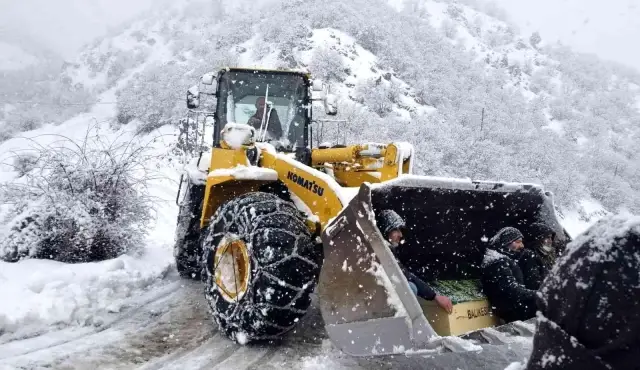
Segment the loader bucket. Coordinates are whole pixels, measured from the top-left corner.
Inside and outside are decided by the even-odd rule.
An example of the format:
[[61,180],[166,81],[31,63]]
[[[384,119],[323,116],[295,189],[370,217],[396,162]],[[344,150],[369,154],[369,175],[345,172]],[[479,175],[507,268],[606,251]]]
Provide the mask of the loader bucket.
[[354,356],[365,356],[403,353],[408,349],[425,346],[431,337],[437,336],[426,320],[420,307],[394,257],[377,228],[371,207],[371,193],[368,185],[363,185],[357,195],[327,227],[322,235],[325,257],[317,288],[321,311],[327,332],[333,343],[344,352]]
[[[466,280],[480,279],[480,267],[488,241],[503,226],[516,226],[527,236],[528,226],[533,222],[545,222],[557,231],[558,243],[564,243],[562,229],[555,216],[551,196],[536,185],[481,182],[404,175],[398,179],[375,185],[363,184],[354,198],[327,226],[322,235],[325,258],[318,285],[320,307],[328,334],[333,343],[344,352],[356,356],[399,354],[424,350],[435,350],[444,346],[451,350],[451,344],[460,343],[452,337],[440,337],[429,323],[417,298],[412,292],[394,256],[377,227],[376,214],[385,209],[394,209],[407,223],[406,243],[400,247],[399,259],[407,268],[427,282]],[[472,347],[461,345],[456,350],[465,350]]]

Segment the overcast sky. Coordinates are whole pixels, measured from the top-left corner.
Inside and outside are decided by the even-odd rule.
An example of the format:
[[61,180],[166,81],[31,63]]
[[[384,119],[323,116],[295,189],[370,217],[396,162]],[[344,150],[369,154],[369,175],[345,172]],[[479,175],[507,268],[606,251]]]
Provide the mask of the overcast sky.
[[150,7],[154,0],[0,0],[0,31],[6,32],[18,32],[50,47],[55,51],[68,58],[72,58],[81,46],[104,34],[108,29],[130,19]]
[[[514,23],[527,35],[536,30],[548,41],[560,40],[578,50],[595,53],[604,58],[618,61],[635,67],[640,70],[640,8],[640,0],[493,0],[505,9]],[[109,27],[131,18],[150,7],[155,0],[0,0],[0,38],[2,32],[21,32],[49,45],[56,51],[69,58],[73,57],[79,47],[107,31]]]
[[594,53],[604,58],[614,60],[634,67],[640,71],[640,0],[492,0],[507,11],[512,21],[524,32],[530,33],[536,30],[548,41],[559,40],[577,50]]

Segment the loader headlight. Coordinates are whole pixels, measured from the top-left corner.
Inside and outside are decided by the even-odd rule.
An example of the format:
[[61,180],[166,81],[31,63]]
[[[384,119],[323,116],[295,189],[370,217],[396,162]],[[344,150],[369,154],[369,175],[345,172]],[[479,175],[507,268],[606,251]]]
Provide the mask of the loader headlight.
[[255,141],[255,130],[252,126],[245,124],[231,123],[227,123],[223,129],[221,133],[221,138],[224,143],[228,146],[233,149],[237,149],[243,146],[252,145]]

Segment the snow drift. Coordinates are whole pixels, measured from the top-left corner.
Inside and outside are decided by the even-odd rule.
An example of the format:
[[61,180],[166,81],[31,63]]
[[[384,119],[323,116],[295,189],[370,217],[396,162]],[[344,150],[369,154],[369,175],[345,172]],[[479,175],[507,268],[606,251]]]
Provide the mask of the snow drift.
[[70,265],[54,261],[38,260],[24,260],[17,263],[0,262],[0,294],[3,298],[0,304],[0,342],[42,331],[49,331],[52,327],[75,326],[101,326],[112,314],[120,312],[128,307],[131,300],[145,290],[160,283],[173,269],[173,258],[166,248],[151,249],[146,250],[143,256],[136,258],[126,255],[105,262]]

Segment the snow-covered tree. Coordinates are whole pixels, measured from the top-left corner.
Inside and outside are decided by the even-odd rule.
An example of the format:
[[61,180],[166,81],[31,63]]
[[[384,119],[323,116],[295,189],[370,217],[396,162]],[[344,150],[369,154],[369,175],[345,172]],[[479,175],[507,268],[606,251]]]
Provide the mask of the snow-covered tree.
[[70,262],[87,262],[113,258],[124,253],[133,252],[143,245],[144,239],[151,216],[152,203],[145,191],[146,182],[152,175],[146,164],[148,160],[144,143],[136,143],[137,137],[127,141],[108,141],[99,132],[93,133],[88,131],[85,139],[77,141],[61,136],[53,144],[43,145],[33,142],[29,165],[18,168],[21,177],[10,183],[4,184],[0,189],[1,201],[12,210],[5,215],[4,226],[0,238],[0,258],[6,261],[14,261],[28,257]]
[[346,76],[345,66],[341,56],[335,49],[333,49],[321,46],[321,47],[315,49],[313,53],[309,68],[313,75],[326,81],[331,83],[334,82],[342,82]]
[[532,47],[537,48],[539,43],[543,40],[542,39],[539,33],[539,32],[536,31],[530,36],[529,41]]

